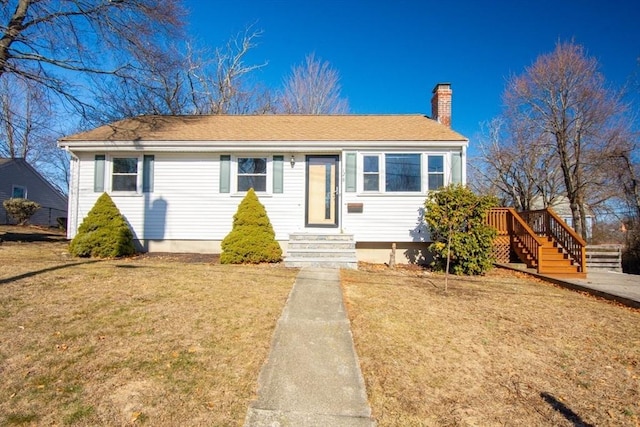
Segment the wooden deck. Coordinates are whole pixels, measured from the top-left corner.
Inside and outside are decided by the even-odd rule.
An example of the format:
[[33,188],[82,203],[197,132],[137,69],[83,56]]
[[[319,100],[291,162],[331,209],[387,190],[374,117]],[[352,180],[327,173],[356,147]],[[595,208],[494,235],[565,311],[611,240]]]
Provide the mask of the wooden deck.
[[586,242],[560,218],[550,209],[522,212],[518,212],[511,208],[493,208],[487,216],[487,223],[497,229],[498,235],[494,243],[494,249],[497,261],[502,263],[519,262],[526,264],[528,268],[534,268],[539,273],[560,277],[577,278],[586,278]]

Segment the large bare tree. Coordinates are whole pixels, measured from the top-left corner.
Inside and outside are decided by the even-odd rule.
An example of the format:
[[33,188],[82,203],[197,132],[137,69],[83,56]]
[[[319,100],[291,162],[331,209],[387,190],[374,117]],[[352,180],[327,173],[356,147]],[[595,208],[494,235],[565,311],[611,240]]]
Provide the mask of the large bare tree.
[[43,88],[30,82],[18,79],[13,76],[5,75],[0,78],[0,156],[11,158],[23,158],[36,165],[44,161],[55,145],[55,139],[61,135],[55,125],[58,121],[56,113],[52,108],[46,92]]
[[9,74],[57,94],[77,107],[84,106],[82,89],[77,83],[80,75],[93,74],[102,74],[134,79],[140,75],[140,58],[150,58],[155,56],[157,60],[165,59],[164,42],[166,37],[176,35],[182,27],[183,11],[178,0],[5,0],[0,2],[0,77]]
[[[508,116],[517,122],[531,124],[529,138],[549,142],[548,148],[553,153],[562,174],[564,190],[569,202],[576,231],[586,238],[586,218],[588,200],[596,194],[596,187],[606,184],[606,175],[603,171],[608,153],[625,142],[621,137],[620,126],[624,126],[624,115],[627,106],[622,102],[621,94],[607,87],[603,76],[598,69],[598,63],[593,57],[588,57],[582,47],[573,43],[558,43],[554,51],[540,57],[521,75],[512,77],[508,82],[504,97]],[[524,150],[523,155],[529,154]]]
[[46,176],[50,177],[51,182],[65,192],[68,185],[68,157],[66,153],[56,147],[56,139],[62,135],[61,129],[56,126],[60,122],[58,113],[53,109],[47,93],[42,87],[19,79],[11,75],[0,76],[0,157],[15,158],[24,158]]
[[342,114],[347,113],[349,108],[347,100],[341,96],[341,90],[339,73],[326,61],[316,58],[314,54],[306,55],[304,63],[293,67],[290,76],[286,79],[281,99],[282,109],[285,113],[292,114]]
[[189,114],[251,114],[273,112],[274,108],[270,92],[252,79],[253,72],[265,66],[267,63],[251,64],[246,63],[246,57],[256,46],[261,33],[250,26],[243,31],[230,38],[225,45],[212,51],[194,48],[194,43],[185,43],[167,48],[171,53],[165,61],[157,61],[155,57],[143,58],[143,68],[148,71],[148,78],[143,82],[132,80],[95,79],[94,95],[99,101],[101,108],[95,111],[90,120],[95,124],[143,114],[168,114],[172,115]]
[[505,205],[512,206],[519,210],[531,210],[535,205],[550,206],[563,194],[562,178],[557,164],[557,160],[549,149],[549,140],[533,139],[534,134],[529,131],[527,123],[510,121],[508,117],[502,116],[494,119],[484,126],[484,134],[479,140],[479,162],[472,162],[471,168],[476,177],[471,184],[478,192],[495,194]]

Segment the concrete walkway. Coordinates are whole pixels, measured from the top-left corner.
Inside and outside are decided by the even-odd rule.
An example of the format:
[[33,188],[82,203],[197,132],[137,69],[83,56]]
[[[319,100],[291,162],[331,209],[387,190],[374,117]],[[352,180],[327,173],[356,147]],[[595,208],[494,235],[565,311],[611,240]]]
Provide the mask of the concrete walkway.
[[640,275],[634,275],[615,272],[588,270],[586,279],[565,279],[569,284],[578,287],[577,289],[586,290],[596,295],[620,302],[631,307],[640,308]]
[[340,285],[339,269],[302,268],[298,276],[276,328],[269,357],[260,374],[258,381],[258,398],[249,407],[244,425],[248,427],[259,426],[277,427],[282,426],[374,426],[365,388],[352,338],[349,321],[346,316]]
[[596,270],[588,270],[586,279],[563,278],[551,275],[538,274],[535,269],[523,268],[518,264],[514,265],[510,264],[497,264],[501,267],[519,271],[524,271],[531,275],[567,288],[585,292],[607,299],[612,300],[631,307],[640,308],[640,275],[634,275],[621,273]]

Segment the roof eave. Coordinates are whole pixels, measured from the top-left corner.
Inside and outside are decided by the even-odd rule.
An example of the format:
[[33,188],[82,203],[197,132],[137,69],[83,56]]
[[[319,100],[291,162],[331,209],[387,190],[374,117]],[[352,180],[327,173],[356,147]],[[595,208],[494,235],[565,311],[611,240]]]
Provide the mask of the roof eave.
[[73,152],[86,152],[93,151],[116,152],[154,151],[159,152],[234,152],[277,151],[298,152],[321,151],[338,151],[360,149],[422,149],[426,147],[441,148],[454,148],[467,147],[469,142],[468,138],[458,140],[449,140],[373,141],[367,140],[347,141],[220,141],[78,141],[60,140],[58,144],[60,148],[66,149]]

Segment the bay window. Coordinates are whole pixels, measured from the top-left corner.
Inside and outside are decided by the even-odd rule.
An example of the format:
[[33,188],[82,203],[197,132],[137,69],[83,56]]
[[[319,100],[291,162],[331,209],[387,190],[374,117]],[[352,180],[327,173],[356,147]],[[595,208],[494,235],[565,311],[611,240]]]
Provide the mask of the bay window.
[[[462,183],[462,161],[460,153],[452,153],[450,157],[446,154],[412,153],[364,153],[359,156],[361,166],[357,169],[359,174],[359,191],[366,193],[424,193],[428,191],[436,191],[450,182]],[[345,171],[347,183],[354,182],[356,174],[355,167],[349,168],[348,163]],[[346,153],[347,157],[352,153]]]

